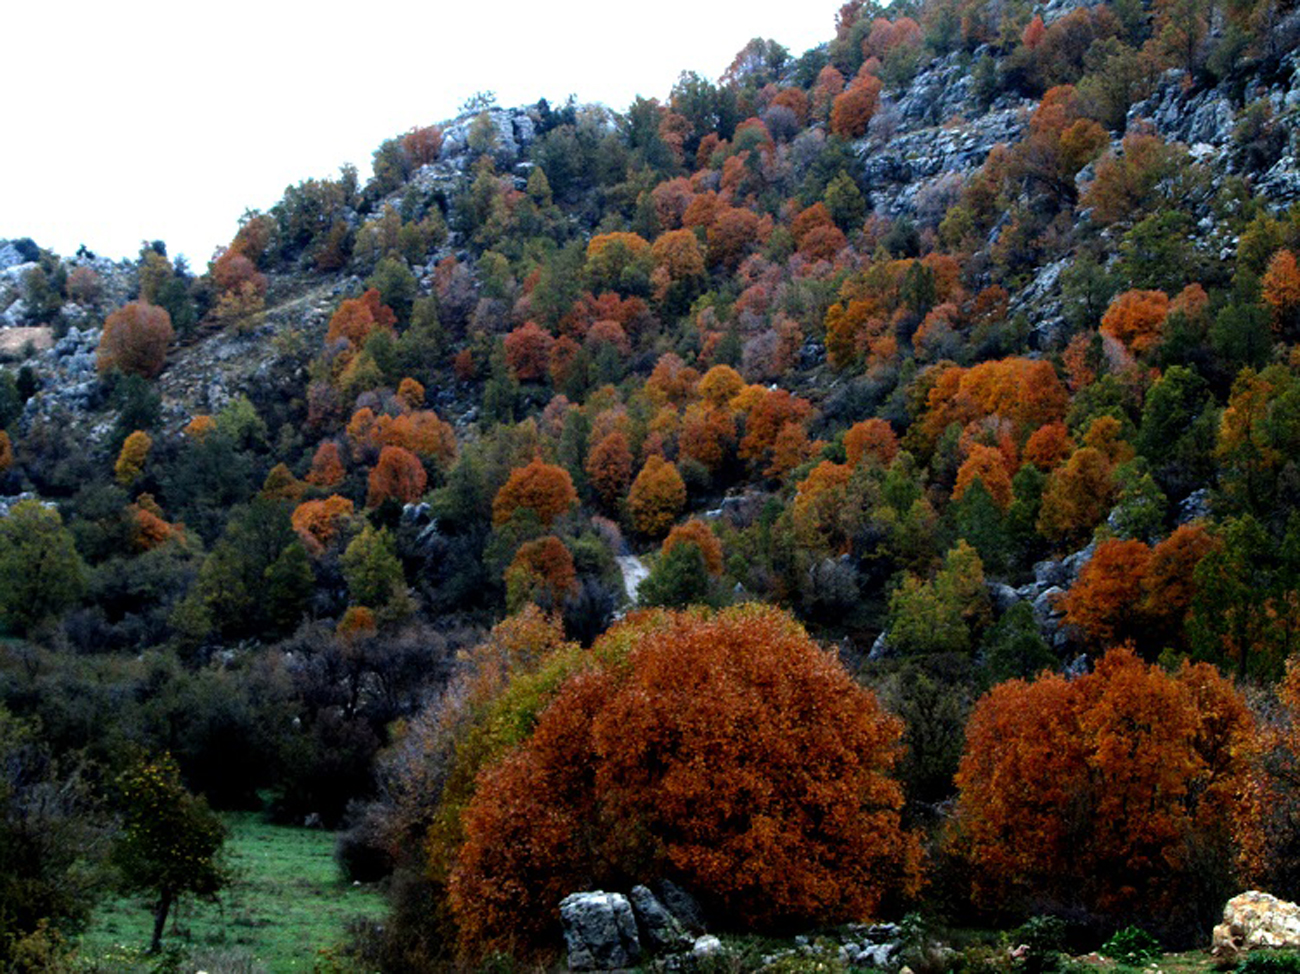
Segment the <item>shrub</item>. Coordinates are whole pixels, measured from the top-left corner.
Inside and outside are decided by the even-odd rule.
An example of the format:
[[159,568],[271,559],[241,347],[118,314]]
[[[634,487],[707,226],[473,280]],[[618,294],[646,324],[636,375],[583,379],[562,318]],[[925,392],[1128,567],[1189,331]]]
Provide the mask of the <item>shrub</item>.
[[[902,789],[890,775],[898,756],[901,725],[780,609],[750,605],[711,615],[701,612],[658,614],[656,625],[633,627],[625,664],[596,664],[566,681],[524,744],[479,776],[477,792],[464,816],[466,839],[450,881],[463,958],[472,961],[500,949],[535,955],[554,942],[554,903],[580,885],[621,884],[636,876],[669,875],[697,892],[720,922],[747,926],[837,921],[871,915],[890,897],[917,889],[920,845],[901,825]],[[592,653],[607,660],[610,642],[628,641],[627,626],[599,639]]]
[[1102,953],[1119,962],[1131,966],[1141,966],[1159,958],[1162,953],[1161,944],[1149,933],[1140,927],[1131,925],[1116,932],[1102,947]]
[[170,317],[166,310],[140,301],[133,301],[109,315],[104,324],[97,356],[97,364],[100,372],[108,372],[114,369],[152,379],[164,366],[167,349],[174,336]]

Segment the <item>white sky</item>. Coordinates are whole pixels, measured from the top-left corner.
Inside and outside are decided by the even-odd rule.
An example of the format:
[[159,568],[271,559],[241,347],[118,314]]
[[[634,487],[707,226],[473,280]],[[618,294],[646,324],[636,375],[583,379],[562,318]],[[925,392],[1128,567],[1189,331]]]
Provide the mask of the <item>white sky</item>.
[[636,94],[664,99],[683,68],[716,80],[751,36],[771,37],[797,55],[831,37],[840,0],[592,2],[588,0],[432,0],[423,4],[378,0],[344,4],[331,0],[118,0],[24,0],[4,12],[6,95],[0,118],[0,239],[25,236],[66,256],[82,243],[105,257],[135,256],[143,239],[164,239],[172,256],[183,252],[200,271],[216,246],[230,240],[245,209],[272,206],[286,186],[311,177],[335,176],[341,163],[352,162],[368,177],[372,152],[384,138],[453,116],[471,93],[492,89],[504,107],[547,99],[556,106],[569,95],[624,111]]

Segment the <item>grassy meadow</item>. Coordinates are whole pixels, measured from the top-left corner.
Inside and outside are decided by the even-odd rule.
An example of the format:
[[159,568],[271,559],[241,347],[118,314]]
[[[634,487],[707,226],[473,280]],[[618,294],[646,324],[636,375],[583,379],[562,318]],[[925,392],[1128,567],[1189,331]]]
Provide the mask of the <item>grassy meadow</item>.
[[173,967],[145,954],[152,928],[151,904],[144,897],[110,897],[102,903],[81,941],[80,961],[92,971],[127,972],[173,969],[183,971],[205,970],[210,974],[313,971],[321,950],[337,944],[344,938],[346,922],[358,917],[381,918],[385,906],[377,889],[343,882],[333,858],[334,833],[268,824],[255,814],[232,814],[224,817],[230,831],[225,849],[235,876],[216,904],[186,898],[168,921],[163,954],[177,961]]

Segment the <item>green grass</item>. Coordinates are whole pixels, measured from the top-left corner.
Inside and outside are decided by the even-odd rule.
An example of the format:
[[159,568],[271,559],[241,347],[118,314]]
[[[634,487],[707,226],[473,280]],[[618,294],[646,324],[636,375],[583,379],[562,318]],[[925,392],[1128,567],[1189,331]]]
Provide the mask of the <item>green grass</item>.
[[[164,946],[179,945],[213,974],[219,969],[278,972],[312,971],[318,950],[336,945],[344,938],[346,921],[358,917],[378,919],[384,914],[384,900],[373,887],[354,886],[342,880],[333,858],[333,833],[267,824],[254,814],[233,814],[223,817],[231,830],[225,847],[235,878],[215,904],[187,898],[168,921]],[[153,959],[141,956],[153,929],[149,903],[142,897],[113,897],[102,903],[81,942],[81,959],[97,970],[126,972],[151,970]]]

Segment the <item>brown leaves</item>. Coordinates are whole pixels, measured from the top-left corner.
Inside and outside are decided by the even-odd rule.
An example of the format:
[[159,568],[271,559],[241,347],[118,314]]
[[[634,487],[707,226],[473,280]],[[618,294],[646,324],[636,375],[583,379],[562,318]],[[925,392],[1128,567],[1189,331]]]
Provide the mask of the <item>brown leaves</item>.
[[1187,665],[1173,676],[1140,661],[1129,648],[1111,649],[1094,672],[1070,681],[1048,674],[1031,683],[1015,680],[996,687],[978,703],[967,727],[967,745],[956,780],[961,792],[951,842],[974,868],[976,901],[1003,908],[1046,902],[1071,902],[1114,916],[1130,909],[1164,920],[1190,920],[1199,884],[1220,880],[1200,873],[1212,861],[1224,868],[1232,861],[1233,794],[1244,785],[1247,771],[1242,749],[1254,730],[1241,696],[1208,664]]
[[[635,633],[627,665],[601,667],[568,680],[526,744],[480,778],[479,790],[465,817],[467,839],[451,881],[452,901],[460,925],[462,960],[508,946],[521,955],[550,945],[555,902],[578,883],[613,882],[616,876],[672,872],[698,893],[723,923],[828,922],[874,914],[886,896],[916,888],[920,846],[901,826],[902,789],[888,776],[897,757],[901,725],[780,610],[753,604],[711,616],[694,612],[661,616]],[[604,644],[626,639],[616,628],[591,650],[598,659]]]

